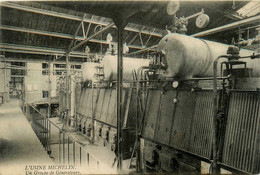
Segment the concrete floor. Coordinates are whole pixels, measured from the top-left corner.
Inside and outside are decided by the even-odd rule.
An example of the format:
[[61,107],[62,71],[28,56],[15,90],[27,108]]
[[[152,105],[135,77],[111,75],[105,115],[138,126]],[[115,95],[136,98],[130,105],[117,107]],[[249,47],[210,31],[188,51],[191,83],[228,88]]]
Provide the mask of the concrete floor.
[[[79,166],[82,172],[93,174],[117,174],[118,172],[116,166],[112,167],[114,160],[115,156],[114,152],[110,150],[110,147],[105,147],[100,144],[92,144],[83,136],[79,133],[75,132],[67,132],[65,138],[65,152],[64,150],[65,156],[65,160],[63,160],[63,146],[61,143],[61,162],[67,164],[68,162],[68,135],[70,138],[71,143],[69,145],[70,153],[69,157],[71,164],[73,161],[73,147],[72,140],[76,141],[75,146],[75,164],[79,169]],[[59,163],[59,138],[58,134],[59,132],[56,127],[52,127],[51,132],[51,146],[52,154],[51,154],[54,158],[54,163]],[[130,159],[122,161],[123,169],[120,173],[127,174],[134,172],[134,169],[128,169]],[[58,117],[50,118],[50,120],[61,128],[63,124]],[[81,146],[82,156],[82,161],[80,166],[80,158],[79,152],[80,148]],[[90,161],[88,166],[87,159],[87,154],[89,154]],[[72,128],[67,130],[73,130]],[[62,139],[61,142],[62,144]]]
[[25,174],[26,165],[52,165],[53,163],[45,151],[41,144],[21,110],[19,106],[19,101],[16,99],[11,99],[10,102],[4,104],[0,106],[0,175],[11,174]]
[[[70,141],[69,147],[70,149],[69,153],[70,165],[75,165],[75,171],[73,172],[80,172],[80,174],[117,174],[118,172],[116,166],[112,167],[112,164],[115,157],[115,154],[107,148],[97,145],[90,144],[84,137],[79,134],[74,132],[66,134],[64,149],[65,160],[63,162],[63,145],[59,145],[59,129],[53,126],[51,128],[50,148],[52,153],[51,154],[52,160],[48,155],[33,130],[30,124],[21,110],[19,106],[19,101],[16,99],[11,99],[11,101],[0,106],[0,175],[11,174],[29,174],[31,173],[26,173],[26,166],[37,165],[44,166],[55,165],[59,165],[59,146],[60,148],[61,164],[68,164],[68,143],[67,137],[69,136],[78,142],[75,145],[75,164],[73,162],[73,142]],[[121,173],[127,174],[134,171],[134,169],[128,170],[129,160],[126,160],[122,162],[124,171],[120,172]],[[63,124],[60,122],[58,118],[51,118],[51,120],[61,128]],[[80,164],[79,147],[81,147],[81,166]],[[87,154],[89,154],[89,164],[87,160]],[[38,174],[31,170],[32,174]],[[43,170],[38,172],[44,172]]]

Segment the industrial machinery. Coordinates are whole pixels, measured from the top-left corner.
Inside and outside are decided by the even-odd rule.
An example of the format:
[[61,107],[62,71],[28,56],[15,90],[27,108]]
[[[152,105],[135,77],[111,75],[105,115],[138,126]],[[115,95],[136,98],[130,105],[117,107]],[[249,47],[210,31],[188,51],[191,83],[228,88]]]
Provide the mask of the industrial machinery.
[[[259,91],[260,87],[259,55],[255,55],[253,52],[210,41],[198,39],[180,34],[175,33],[164,36],[158,45],[158,51],[151,60],[124,58],[123,77],[124,84],[123,93],[123,114],[124,118],[122,122],[123,134],[122,142],[124,159],[136,156],[136,167],[139,172],[197,173],[201,172],[201,161],[209,162],[212,173],[217,173],[221,167],[234,172],[255,173],[260,173],[260,152],[259,148],[260,97]],[[116,149],[117,132],[116,111],[117,98],[116,87],[116,56],[106,55],[101,63],[83,63],[82,68],[84,82],[71,87],[71,93],[76,105],[70,107],[71,111],[68,117],[69,125],[73,127],[90,141],[112,151]],[[61,99],[65,111],[65,99]]]
[[[117,103],[116,78],[116,56],[110,55],[106,55],[103,59],[101,63],[91,62],[87,62],[82,65],[83,82],[81,84],[74,81],[75,77],[70,77],[70,92],[69,111],[66,111],[68,106],[65,97],[65,86],[61,85],[60,98],[60,115],[62,119],[84,136],[92,143],[103,147],[111,151],[116,151],[117,127],[117,121],[116,108]],[[123,96],[123,109],[122,113],[124,117],[122,121],[123,135],[122,141],[123,145],[122,155],[123,159],[130,158],[134,147],[136,131],[136,88],[134,85],[135,74],[134,69],[139,69],[140,67],[149,65],[149,60],[128,58],[124,58],[124,77],[123,75],[124,85],[122,94]],[[65,84],[65,79],[60,83]]]
[[[145,112],[143,114],[141,126],[139,130],[140,143],[140,155],[139,159],[140,169],[147,172],[154,171],[158,172],[179,173],[189,172],[194,173],[200,172],[200,161],[205,161],[211,164],[211,169],[214,173],[218,173],[219,169],[223,168],[238,172],[258,174],[260,171],[260,154],[259,145],[260,97],[259,90],[260,86],[259,69],[260,64],[259,55],[254,55],[253,52],[241,49],[240,51],[236,48],[213,42],[202,40],[179,34],[169,34],[160,41],[158,48],[160,52],[155,62],[155,67],[159,68],[159,72],[165,75],[166,79],[154,81],[140,81],[138,92],[146,92]],[[152,69],[147,69],[148,74]]]

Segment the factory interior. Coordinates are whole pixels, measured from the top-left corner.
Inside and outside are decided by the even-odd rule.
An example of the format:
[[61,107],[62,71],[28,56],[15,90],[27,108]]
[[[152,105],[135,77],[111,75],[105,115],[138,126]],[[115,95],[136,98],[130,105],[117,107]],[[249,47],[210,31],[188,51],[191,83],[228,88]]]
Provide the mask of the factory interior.
[[260,4],[260,0],[200,1],[193,0],[149,1],[71,1],[0,1],[1,16],[0,33],[0,175],[15,174],[35,175],[118,174],[260,174]]

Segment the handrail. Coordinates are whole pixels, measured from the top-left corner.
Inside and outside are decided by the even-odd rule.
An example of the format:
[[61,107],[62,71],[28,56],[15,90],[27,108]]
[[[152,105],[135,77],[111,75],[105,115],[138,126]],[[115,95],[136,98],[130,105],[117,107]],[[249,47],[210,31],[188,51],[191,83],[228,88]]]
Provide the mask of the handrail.
[[43,114],[37,109],[26,100],[25,99],[21,97],[22,101],[23,100],[37,112],[43,117],[46,119],[52,124],[59,129],[63,129],[61,128],[53,122],[48,118],[45,116],[43,115],[45,114]]

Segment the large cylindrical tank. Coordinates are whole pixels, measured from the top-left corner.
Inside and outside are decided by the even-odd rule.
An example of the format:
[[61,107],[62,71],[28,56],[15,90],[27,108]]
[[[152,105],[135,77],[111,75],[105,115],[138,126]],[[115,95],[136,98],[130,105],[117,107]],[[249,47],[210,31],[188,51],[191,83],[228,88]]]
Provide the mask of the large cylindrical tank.
[[[140,59],[127,57],[123,57],[123,81],[133,80],[133,76],[132,71],[135,70],[136,70],[137,73],[137,70],[143,66],[149,66],[149,60],[147,59]],[[104,67],[104,75],[105,75],[104,79],[107,80],[117,80],[117,56],[115,55],[106,55],[103,59],[101,63]]]
[[97,72],[95,67],[101,64],[99,63],[90,62],[86,62],[82,64],[82,76],[84,81],[90,81],[95,80],[95,73]]
[[[167,70],[163,73],[167,77],[177,77],[181,78],[202,77],[206,77],[213,76],[213,63],[216,58],[221,55],[226,55],[229,45],[227,45],[215,42],[200,39],[185,35],[174,33],[165,36],[159,43],[157,49],[165,54],[165,58],[168,65]],[[260,76],[260,72],[259,68],[260,64],[260,60],[243,59],[243,61],[247,62],[247,68],[253,68],[253,76]],[[242,49],[240,51],[240,56],[244,56],[251,55],[253,51]]]

